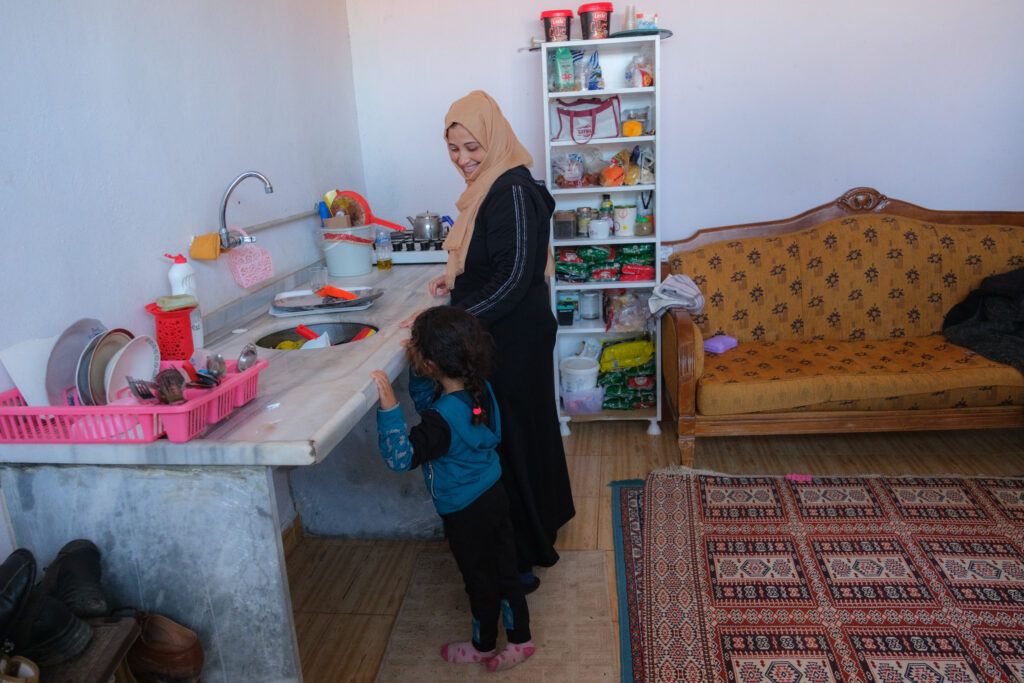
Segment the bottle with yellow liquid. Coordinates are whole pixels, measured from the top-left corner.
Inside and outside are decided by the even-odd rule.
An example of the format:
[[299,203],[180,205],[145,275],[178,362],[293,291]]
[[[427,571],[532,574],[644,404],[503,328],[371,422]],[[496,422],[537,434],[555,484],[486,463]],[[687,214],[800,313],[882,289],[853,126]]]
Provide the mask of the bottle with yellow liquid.
[[375,246],[377,262],[376,264],[379,270],[387,270],[391,269],[393,264],[392,257],[392,243],[389,235],[387,231],[380,231],[377,236],[375,242]]

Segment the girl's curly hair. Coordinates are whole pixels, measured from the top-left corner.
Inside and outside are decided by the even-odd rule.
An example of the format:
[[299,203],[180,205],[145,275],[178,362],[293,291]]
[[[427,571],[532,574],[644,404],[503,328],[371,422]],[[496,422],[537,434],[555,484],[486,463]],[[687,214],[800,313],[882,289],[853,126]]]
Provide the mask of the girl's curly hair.
[[417,316],[411,330],[412,345],[418,355],[424,360],[432,361],[445,377],[462,380],[473,402],[472,424],[481,424],[487,420],[491,403],[485,383],[491,372],[494,352],[492,339],[476,318],[462,309],[450,306],[438,306],[427,309]]

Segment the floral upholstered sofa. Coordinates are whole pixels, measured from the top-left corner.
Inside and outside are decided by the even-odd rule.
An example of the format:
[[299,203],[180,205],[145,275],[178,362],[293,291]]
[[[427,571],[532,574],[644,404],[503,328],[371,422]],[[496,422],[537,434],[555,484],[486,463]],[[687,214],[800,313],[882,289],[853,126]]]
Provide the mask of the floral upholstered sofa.
[[[704,436],[973,428],[1024,425],[1024,376],[1017,370],[947,342],[941,333],[944,314],[988,276],[1024,266],[1024,212],[966,212],[934,211],[885,197],[872,188],[855,188],[832,202],[786,220],[702,230],[689,238],[672,243],[668,272],[689,275],[705,293],[705,313],[694,316],[674,308],[662,320],[662,363],[669,408],[676,418],[682,464],[693,465],[694,438]],[[739,339],[739,346],[718,355],[703,353],[703,339],[721,332]]]

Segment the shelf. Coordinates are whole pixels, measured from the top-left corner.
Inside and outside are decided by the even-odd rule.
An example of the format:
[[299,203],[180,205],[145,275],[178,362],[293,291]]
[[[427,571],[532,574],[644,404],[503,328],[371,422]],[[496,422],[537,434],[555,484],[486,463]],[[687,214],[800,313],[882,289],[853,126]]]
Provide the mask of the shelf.
[[577,283],[571,283],[556,281],[554,287],[554,291],[569,290],[611,289],[638,289],[653,288],[657,283],[653,281],[608,281]]
[[609,419],[642,419],[646,420],[657,419],[658,417],[656,408],[651,408],[631,410],[603,410],[597,413],[574,415],[566,413],[560,407],[558,415],[562,418],[569,418],[573,421],[583,422],[604,420]]
[[568,91],[564,92],[548,92],[546,97],[550,100],[559,99],[572,99],[602,97],[614,95],[639,94],[654,94],[656,86],[648,86],[646,87],[630,87],[608,88],[601,90]]
[[657,243],[659,239],[655,236],[649,236],[647,237],[620,237],[598,238],[558,239],[552,241],[550,246],[557,247],[600,245],[605,245],[651,243]]
[[630,143],[651,142],[655,142],[655,135],[642,135],[640,136],[620,137],[593,139],[584,143],[579,143],[572,140],[553,141],[549,142],[551,147],[562,147],[604,145]]
[[606,323],[600,318],[592,320],[581,320],[570,326],[559,326],[557,330],[557,334],[604,334],[606,331]]
[[549,50],[561,47],[578,48],[585,48],[606,45],[623,45],[631,43],[656,42],[661,36],[652,34],[650,35],[643,35],[627,36],[616,38],[562,41],[554,42],[544,42],[540,46]]
[[567,188],[552,188],[548,191],[554,196],[578,194],[607,194],[630,192],[639,192],[654,191],[657,185],[649,184],[651,185],[641,185],[606,187],[597,186],[591,187]]

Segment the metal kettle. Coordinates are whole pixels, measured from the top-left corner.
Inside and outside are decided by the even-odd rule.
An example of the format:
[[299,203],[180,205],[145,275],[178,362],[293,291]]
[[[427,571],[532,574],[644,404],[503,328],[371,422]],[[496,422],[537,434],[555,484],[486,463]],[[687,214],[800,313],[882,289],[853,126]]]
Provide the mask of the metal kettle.
[[407,216],[407,219],[413,227],[413,235],[415,240],[432,240],[443,239],[447,234],[451,219],[447,216],[443,216],[426,211],[415,216]]

